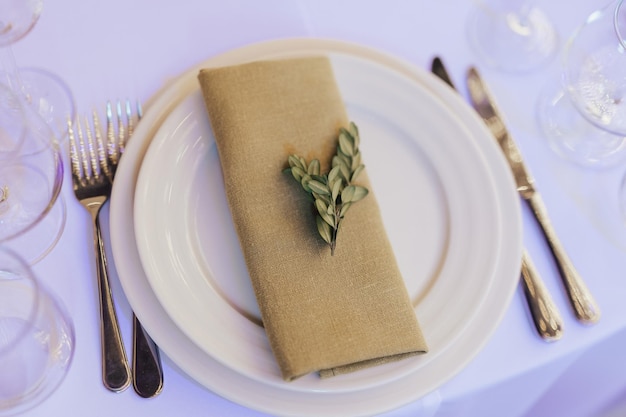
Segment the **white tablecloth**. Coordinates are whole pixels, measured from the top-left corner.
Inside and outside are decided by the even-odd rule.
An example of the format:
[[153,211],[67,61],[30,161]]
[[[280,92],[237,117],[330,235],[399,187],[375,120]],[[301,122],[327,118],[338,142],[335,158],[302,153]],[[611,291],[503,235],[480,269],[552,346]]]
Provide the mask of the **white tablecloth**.
[[[418,66],[428,68],[433,55],[442,55],[458,87],[469,64],[478,66],[496,96],[539,187],[562,242],[602,308],[602,320],[590,328],[576,322],[564,294],[557,272],[538,228],[527,210],[523,211],[524,241],[565,320],[564,339],[549,345],[538,338],[531,324],[520,286],[495,334],[464,370],[429,395],[386,416],[598,416],[626,410],[626,255],[626,228],[618,218],[616,192],[624,167],[600,171],[581,169],[558,158],[547,145],[536,123],[536,101],[543,88],[558,81],[559,60],[544,68],[522,76],[501,73],[484,66],[470,48],[465,36],[465,22],[472,5],[470,0],[435,1],[417,0],[360,1],[352,0],[179,1],[61,0],[46,2],[42,17],[30,34],[13,46],[18,65],[46,68],[62,77],[73,91],[79,113],[84,114],[101,107],[107,99],[128,98],[146,101],[170,80],[209,57],[246,44],[278,38],[317,37],[351,41],[387,52]],[[117,395],[106,390],[100,380],[99,322],[90,219],[73,195],[68,174],[62,192],[68,204],[68,221],[63,237],[53,252],[34,269],[65,303],[75,322],[77,339],[74,362],[63,384],[47,401],[25,414],[29,416],[69,415],[74,416],[262,416],[258,412],[230,402],[199,386],[164,356],[165,386],[159,398],[141,400],[131,388]],[[607,3],[600,0],[541,2],[558,29],[562,42],[589,12]],[[127,348],[130,353],[131,310],[113,270],[113,291]]]

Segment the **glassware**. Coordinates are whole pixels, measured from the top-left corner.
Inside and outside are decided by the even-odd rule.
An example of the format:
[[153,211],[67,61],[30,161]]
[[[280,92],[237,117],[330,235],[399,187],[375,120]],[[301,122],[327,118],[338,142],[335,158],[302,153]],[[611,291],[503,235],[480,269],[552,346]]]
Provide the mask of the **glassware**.
[[17,155],[21,149],[25,136],[26,129],[25,118],[23,111],[15,95],[5,87],[0,87],[0,156],[7,158]]
[[531,0],[474,0],[474,7],[467,21],[467,27],[468,39],[472,48],[487,65],[504,71],[521,73],[533,70],[545,64],[554,57],[559,41],[558,35],[549,19],[541,9]]
[[626,146],[626,44],[623,36],[626,32],[626,9],[622,7],[622,0],[618,0],[591,14],[581,26],[575,31],[566,44],[563,54],[561,83],[555,82],[541,95],[538,107],[539,120],[545,134],[553,150],[566,159],[587,167],[609,167],[623,159]]
[[20,94],[32,110],[41,116],[46,123],[50,126],[56,139],[60,141],[66,137],[67,131],[67,118],[74,120],[75,114],[74,98],[68,86],[57,76],[45,70],[32,68],[18,70],[11,46],[30,32],[38,20],[43,8],[43,0],[0,0],[0,58],[6,82],[9,87]]
[[0,86],[0,243],[17,250],[32,264],[38,261],[55,246],[64,228],[66,215],[64,201],[59,197],[63,180],[63,164],[58,144],[53,139],[53,135],[48,125],[34,112],[24,110],[22,103],[7,87]]
[[73,324],[60,302],[39,282],[26,262],[14,252],[0,246],[0,412],[0,416],[15,415],[39,404],[45,399],[60,385],[70,366],[73,356],[75,341]]

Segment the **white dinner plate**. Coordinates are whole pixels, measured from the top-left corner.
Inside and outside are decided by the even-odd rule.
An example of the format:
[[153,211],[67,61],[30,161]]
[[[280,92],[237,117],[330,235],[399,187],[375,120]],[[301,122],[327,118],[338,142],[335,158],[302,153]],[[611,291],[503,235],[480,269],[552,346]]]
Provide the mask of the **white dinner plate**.
[[[258,320],[258,314],[223,193],[219,162],[196,82],[198,66],[181,77],[151,104],[128,146],[119,168],[111,202],[111,229],[114,257],[122,285],[137,316],[169,357],[204,386],[230,399],[256,409],[279,415],[359,415],[377,413],[408,403],[433,390],[463,368],[488,339],[503,314],[518,281],[521,246],[519,206],[510,173],[488,131],[466,105],[431,75],[368,49],[333,41],[291,40],[252,45],[206,61],[199,67],[216,66],[259,59],[321,53],[329,55],[350,115],[361,127],[363,152],[388,232],[431,351],[424,356],[322,381],[312,375],[290,383],[282,382]],[[402,201],[390,183],[414,190]]]
[[134,216],[138,250],[146,275],[161,304],[181,330],[208,354],[241,373],[267,383],[284,385],[289,389],[355,389],[382,383],[427,364],[446,348],[470,321],[480,307],[492,280],[502,238],[500,223],[495,221],[499,207],[490,169],[468,131],[459,119],[423,86],[375,62],[342,54],[330,54],[333,70],[351,119],[359,125],[364,158],[389,236],[429,347],[430,354],[386,366],[384,373],[377,369],[323,381],[313,375],[288,384],[283,383],[267,341],[225,196],[219,158],[200,90],[196,90],[172,111],[156,134],[143,160],[136,187]]

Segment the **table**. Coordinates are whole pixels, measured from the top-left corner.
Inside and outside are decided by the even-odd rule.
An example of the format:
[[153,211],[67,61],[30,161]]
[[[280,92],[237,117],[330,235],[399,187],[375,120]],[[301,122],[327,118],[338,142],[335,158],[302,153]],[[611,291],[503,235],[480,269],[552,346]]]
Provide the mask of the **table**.
[[[626,228],[618,218],[616,190],[625,169],[619,166],[606,170],[586,170],[561,160],[548,147],[536,123],[535,103],[543,88],[557,80],[559,61],[526,75],[505,74],[486,67],[470,49],[464,32],[467,15],[473,6],[470,0],[435,2],[423,0],[356,1],[304,0],[170,1],[62,0],[46,2],[42,17],[30,34],[13,46],[18,65],[46,68],[62,77],[72,88],[80,115],[101,107],[107,99],[127,98],[147,101],[168,81],[211,56],[250,43],[278,38],[313,37],[347,40],[384,51],[426,69],[434,55],[442,56],[458,86],[468,65],[477,65],[497,98],[532,172],[535,176],[562,242],[600,304],[603,315],[599,323],[591,328],[577,323],[565,298],[558,276],[540,232],[527,210],[522,211],[525,243],[566,322],[563,340],[549,344],[539,339],[532,327],[520,286],[495,334],[463,371],[428,396],[384,416],[543,416],[563,415],[584,417],[626,414],[626,363],[622,354],[626,349],[626,278]],[[197,385],[164,356],[165,387],[159,398],[141,399],[130,389],[117,395],[106,390],[100,380],[100,355],[95,270],[88,215],[72,195],[70,175],[66,172],[63,194],[68,206],[68,222],[61,240],[52,253],[34,267],[37,273],[65,303],[75,323],[77,339],[74,362],[63,384],[46,402],[24,414],[30,416],[68,415],[149,415],[153,417],[179,415],[262,416],[263,414],[232,403]],[[562,42],[585,17],[607,1],[574,0],[566,2],[544,2],[544,8],[560,32]],[[130,349],[132,313],[112,267],[113,291],[128,353]],[[107,239],[108,205],[104,210],[103,223]]]

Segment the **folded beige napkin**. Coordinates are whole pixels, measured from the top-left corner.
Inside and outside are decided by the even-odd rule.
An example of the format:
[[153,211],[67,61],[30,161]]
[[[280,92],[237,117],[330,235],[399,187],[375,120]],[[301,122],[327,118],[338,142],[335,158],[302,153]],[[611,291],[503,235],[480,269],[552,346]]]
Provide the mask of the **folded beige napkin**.
[[322,376],[335,375],[425,352],[427,348],[383,226],[377,203],[365,172],[355,182],[370,189],[369,195],[354,205],[346,215],[338,235],[336,254],[331,257],[328,245],[319,237],[311,201],[290,174],[284,173],[289,155],[295,153],[309,160],[316,158],[322,163],[322,173],[328,172],[331,159],[336,152],[338,129],[349,126],[344,105],[337,87],[329,60],[325,57],[264,61],[200,71],[199,78],[221,161],[227,198],[272,350],[286,381],[318,370]]

